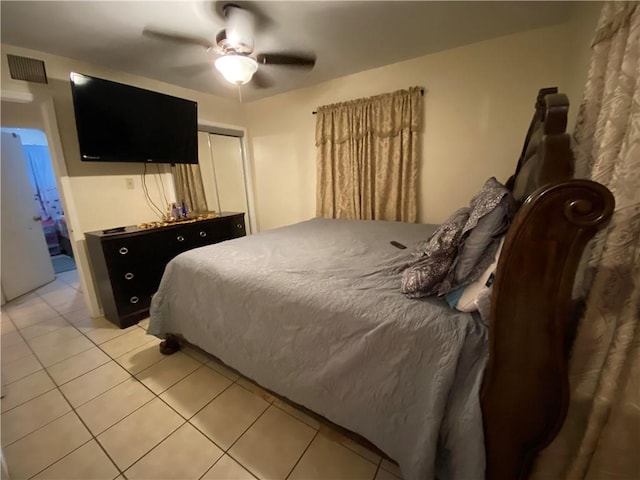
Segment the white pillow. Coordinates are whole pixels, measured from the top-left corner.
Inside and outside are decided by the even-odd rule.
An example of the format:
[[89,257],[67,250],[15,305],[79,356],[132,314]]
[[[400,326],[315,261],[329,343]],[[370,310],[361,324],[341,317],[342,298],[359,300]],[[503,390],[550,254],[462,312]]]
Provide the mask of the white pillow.
[[482,298],[491,294],[493,282],[493,278],[489,279],[495,272],[501,251],[504,241],[504,236],[500,242],[492,263],[482,274],[478,279],[467,286],[464,290],[456,305],[456,309],[465,312],[470,312],[478,310],[478,301]]

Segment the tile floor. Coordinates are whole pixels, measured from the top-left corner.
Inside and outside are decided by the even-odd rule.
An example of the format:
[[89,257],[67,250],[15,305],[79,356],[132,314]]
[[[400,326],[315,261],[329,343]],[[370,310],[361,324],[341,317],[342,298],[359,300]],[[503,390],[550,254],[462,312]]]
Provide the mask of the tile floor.
[[188,348],[166,358],[158,352],[158,339],[145,334],[147,320],[122,331],[104,319],[91,319],[84,305],[76,271],[60,273],[55,281],[2,307],[1,322],[2,398],[1,405],[1,446],[12,480],[29,479],[182,479],[224,480],[258,478],[303,480],[338,479],[397,480],[400,475],[397,466],[278,399],[209,357]]

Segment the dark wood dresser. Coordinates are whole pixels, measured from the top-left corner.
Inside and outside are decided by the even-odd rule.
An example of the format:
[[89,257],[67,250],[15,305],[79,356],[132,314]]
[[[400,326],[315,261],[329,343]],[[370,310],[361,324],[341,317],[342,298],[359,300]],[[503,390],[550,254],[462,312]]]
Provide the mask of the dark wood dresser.
[[100,301],[106,318],[123,329],[148,316],[151,297],[157,290],[166,265],[175,256],[187,250],[243,236],[245,235],[244,213],[222,213],[216,218],[208,219],[156,228],[142,229],[135,226],[126,227],[123,232],[107,233],[99,231],[85,233],[86,243]]

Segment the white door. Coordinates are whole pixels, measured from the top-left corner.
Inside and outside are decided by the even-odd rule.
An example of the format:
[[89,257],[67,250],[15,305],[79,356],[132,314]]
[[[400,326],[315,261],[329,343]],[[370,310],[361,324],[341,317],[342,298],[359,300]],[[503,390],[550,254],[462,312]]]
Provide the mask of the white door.
[[39,218],[34,210],[33,194],[28,177],[26,163],[19,137],[3,132],[1,138],[1,196],[0,200],[1,212],[0,248],[1,252],[1,276],[2,290],[7,301],[33,290],[55,279],[55,275]]
[[230,136],[198,131],[198,147],[199,163],[208,209],[217,212],[240,212],[245,213],[246,232],[251,233],[251,224],[249,216],[246,181],[240,137]]
[[216,184],[214,169],[210,146],[209,133],[200,131],[198,133],[198,156],[206,202],[209,211],[220,212],[219,196]]
[[[231,136],[210,134],[211,151],[220,205],[220,210],[226,212],[243,212],[248,216],[247,198],[245,186],[245,179],[240,138]],[[249,230],[249,222],[247,221],[247,230]]]

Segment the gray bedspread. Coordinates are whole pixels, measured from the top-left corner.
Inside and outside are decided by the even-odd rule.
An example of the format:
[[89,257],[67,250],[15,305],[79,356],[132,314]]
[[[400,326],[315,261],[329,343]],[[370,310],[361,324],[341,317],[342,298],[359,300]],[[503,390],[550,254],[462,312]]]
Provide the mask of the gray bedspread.
[[[411,249],[433,232],[436,226],[390,222],[314,219],[301,223],[185,252],[169,263],[151,306],[150,334],[162,337],[168,333],[178,333],[260,384],[369,439],[399,463],[405,479],[480,479],[484,477],[484,448],[479,390],[486,359],[487,329],[476,316],[451,310],[441,298],[409,299],[400,293],[401,270],[411,258]],[[388,243],[393,239],[409,247],[401,251]]]

